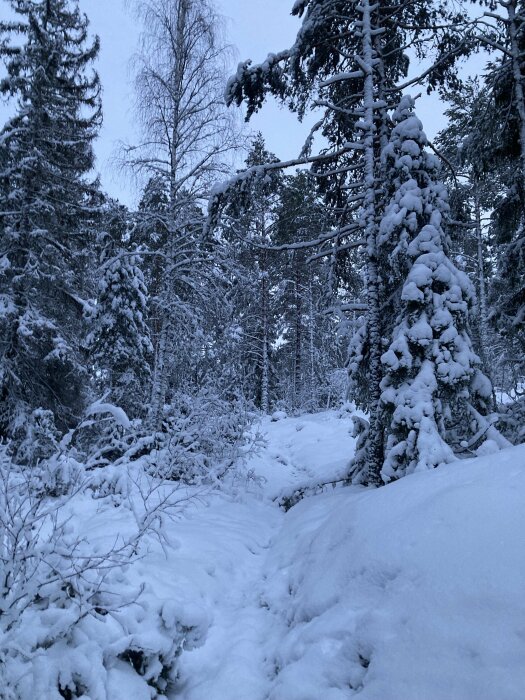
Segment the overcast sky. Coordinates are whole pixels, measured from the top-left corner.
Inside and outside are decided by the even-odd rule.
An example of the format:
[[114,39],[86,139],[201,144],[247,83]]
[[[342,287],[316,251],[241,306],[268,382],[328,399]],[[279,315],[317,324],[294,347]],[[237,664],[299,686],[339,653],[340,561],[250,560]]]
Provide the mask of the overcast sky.
[[[135,50],[140,29],[132,13],[127,9],[125,0],[80,0],[80,5],[90,19],[92,31],[101,37],[101,51],[98,66],[103,86],[104,125],[96,147],[98,165],[104,188],[127,204],[132,204],[136,199],[132,184],[121,176],[111,162],[118,140],[132,142],[134,138],[132,106],[133,99],[129,61]],[[279,51],[290,46],[301,22],[289,14],[294,0],[214,0],[217,7],[227,20],[227,39],[236,49],[236,59],[232,66],[233,73],[237,62],[249,58],[259,63],[268,53]],[[308,127],[298,124],[294,116],[270,101],[250,122],[249,129],[253,131],[261,130],[265,137],[268,148],[282,159],[298,156]],[[442,107],[437,98],[423,96],[418,102],[418,113],[430,138],[443,126]],[[1,2],[0,13],[5,4]]]
[[[128,203],[133,202],[132,185],[120,176],[111,162],[116,143],[120,140],[132,140],[134,135],[132,106],[133,98],[129,62],[137,43],[139,28],[124,0],[80,0],[80,4],[90,19],[93,32],[99,35],[101,40],[101,51],[98,66],[103,86],[104,125],[97,147],[98,163],[104,186],[112,195],[117,196]],[[216,0],[216,6],[227,20],[227,40],[236,48],[236,58],[232,66],[232,73],[239,61],[249,58],[259,61],[272,51],[277,51],[290,45],[295,36],[299,22],[289,14],[293,3],[288,0]],[[282,158],[296,156],[301,147],[306,127],[297,126],[296,118],[275,104],[270,104],[250,122],[249,130],[263,130],[269,149]]]

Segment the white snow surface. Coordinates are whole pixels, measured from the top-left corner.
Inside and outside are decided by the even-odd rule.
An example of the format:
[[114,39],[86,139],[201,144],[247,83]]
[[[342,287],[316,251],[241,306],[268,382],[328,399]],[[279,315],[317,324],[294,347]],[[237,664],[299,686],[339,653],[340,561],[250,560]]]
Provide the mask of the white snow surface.
[[[199,493],[179,518],[167,524],[169,541],[164,553],[152,540],[150,552],[131,566],[128,575],[177,618],[198,630],[198,640],[179,657],[179,679],[167,695],[174,700],[424,700],[523,700],[525,693],[525,445],[409,476],[376,490],[353,487],[325,489],[309,495],[285,513],[276,503],[280,494],[296,487],[340,478],[354,450],[349,413],[326,412],[273,422],[267,417],[260,427],[268,442],[249,465],[257,478],[228,491]],[[118,698],[149,698],[135,675],[123,668],[118,678]],[[107,533],[123,527],[124,509],[111,507],[100,511]],[[96,531],[95,516],[86,532]]]

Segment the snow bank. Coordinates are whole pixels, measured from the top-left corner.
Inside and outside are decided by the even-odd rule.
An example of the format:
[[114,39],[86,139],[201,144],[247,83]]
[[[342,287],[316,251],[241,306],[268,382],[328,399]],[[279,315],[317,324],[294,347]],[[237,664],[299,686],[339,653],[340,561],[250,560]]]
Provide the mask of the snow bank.
[[413,475],[378,490],[341,490],[306,499],[290,510],[266,564],[264,600],[273,613],[287,622],[287,632],[276,648],[269,700],[342,700],[358,695],[361,700],[522,700],[525,695],[525,541],[525,449],[524,445],[474,460],[458,462],[431,472]]

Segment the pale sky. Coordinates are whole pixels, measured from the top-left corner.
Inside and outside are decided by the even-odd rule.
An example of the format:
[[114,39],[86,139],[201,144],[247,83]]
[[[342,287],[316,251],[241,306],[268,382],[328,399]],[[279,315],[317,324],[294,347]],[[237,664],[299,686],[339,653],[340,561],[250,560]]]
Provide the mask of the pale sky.
[[[128,204],[134,204],[137,196],[132,183],[121,175],[112,163],[118,141],[134,142],[131,74],[129,64],[135,50],[140,28],[124,0],[80,0],[81,7],[90,18],[92,32],[98,34],[101,40],[101,52],[97,64],[103,87],[104,126],[96,144],[97,166],[102,178],[103,187],[113,196]],[[294,0],[215,0],[216,8],[227,18],[227,41],[235,47],[237,55],[232,67],[233,73],[239,61],[251,58],[256,63],[264,60],[268,53],[288,48],[294,40],[300,21],[289,14]],[[262,131],[269,149],[282,159],[294,158],[298,155],[308,130],[307,126],[298,124],[295,116],[271,101],[249,122],[249,131]],[[424,96],[418,101],[417,112],[429,137],[433,138],[443,126],[442,107],[437,96]],[[0,15],[4,10],[6,3],[1,2]]]
[[[132,91],[129,62],[136,45],[139,29],[124,0],[80,0],[81,5],[90,18],[93,32],[101,37],[101,52],[98,67],[103,85],[104,126],[97,147],[98,163],[104,187],[113,195],[130,204],[136,199],[132,183],[123,179],[111,164],[111,156],[118,140],[133,140]],[[215,0],[217,8],[227,19],[227,39],[236,49],[237,57],[232,67],[233,73],[238,62],[251,57],[256,63],[262,61],[268,53],[288,48],[294,39],[301,21],[289,14],[294,0]],[[262,111],[253,117],[248,126],[251,131],[262,131],[269,149],[282,159],[292,158],[298,155],[308,129],[297,122],[296,117],[272,101],[263,107]],[[442,126],[442,108],[436,96],[424,97],[418,101],[418,112],[431,139]]]

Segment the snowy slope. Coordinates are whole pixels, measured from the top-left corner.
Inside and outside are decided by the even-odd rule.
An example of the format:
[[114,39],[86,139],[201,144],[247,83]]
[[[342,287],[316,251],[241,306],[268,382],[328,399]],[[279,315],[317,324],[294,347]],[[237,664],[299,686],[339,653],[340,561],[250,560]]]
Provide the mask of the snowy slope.
[[289,629],[276,651],[276,665],[281,668],[268,697],[274,700],[344,699],[356,695],[365,700],[520,700],[525,697],[525,513],[523,507],[525,491],[525,448],[514,448],[498,455],[455,464],[437,471],[413,476],[373,492],[345,493],[315,497],[315,503],[304,501],[291,510],[266,566],[266,594],[271,610],[288,621]]
[[[178,678],[167,695],[174,700],[456,700],[524,700],[525,691],[525,446],[413,475],[377,490],[328,487],[305,498],[285,513],[278,505],[279,494],[314,482],[335,480],[342,475],[354,448],[349,415],[329,412],[261,423],[268,443],[259,455],[251,459],[252,479],[238,482],[219,493],[192,488],[179,490],[184,509],[165,524],[167,538],[163,546],[152,536],[141,544],[141,557],[124,573],[127,589],[143,591],[138,602],[112,621],[98,622],[117,644],[120,625],[131,637],[140,636],[142,646],[169,647],[170,635],[184,632],[187,638],[178,661]],[[72,505],[72,513],[91,546],[134,528],[129,510],[108,500],[93,501],[87,494]],[[119,660],[101,682],[106,690],[90,700],[149,700],[152,689]],[[44,692],[33,697],[52,697]]]
[[412,476],[378,490],[338,489],[305,499],[284,515],[271,500],[277,490],[318,472],[324,477],[340,469],[351,446],[348,421],[329,413],[265,424],[269,445],[252,466],[268,478],[266,490],[242,503],[210,504],[203,517],[196,511],[193,522],[184,524],[183,539],[191,543],[192,559],[206,561],[213,571],[208,586],[213,618],[204,646],[181,656],[181,682],[173,697],[194,700],[339,700],[356,696],[368,700],[518,700],[525,698],[525,509],[525,446],[492,456],[458,463],[437,471]]

